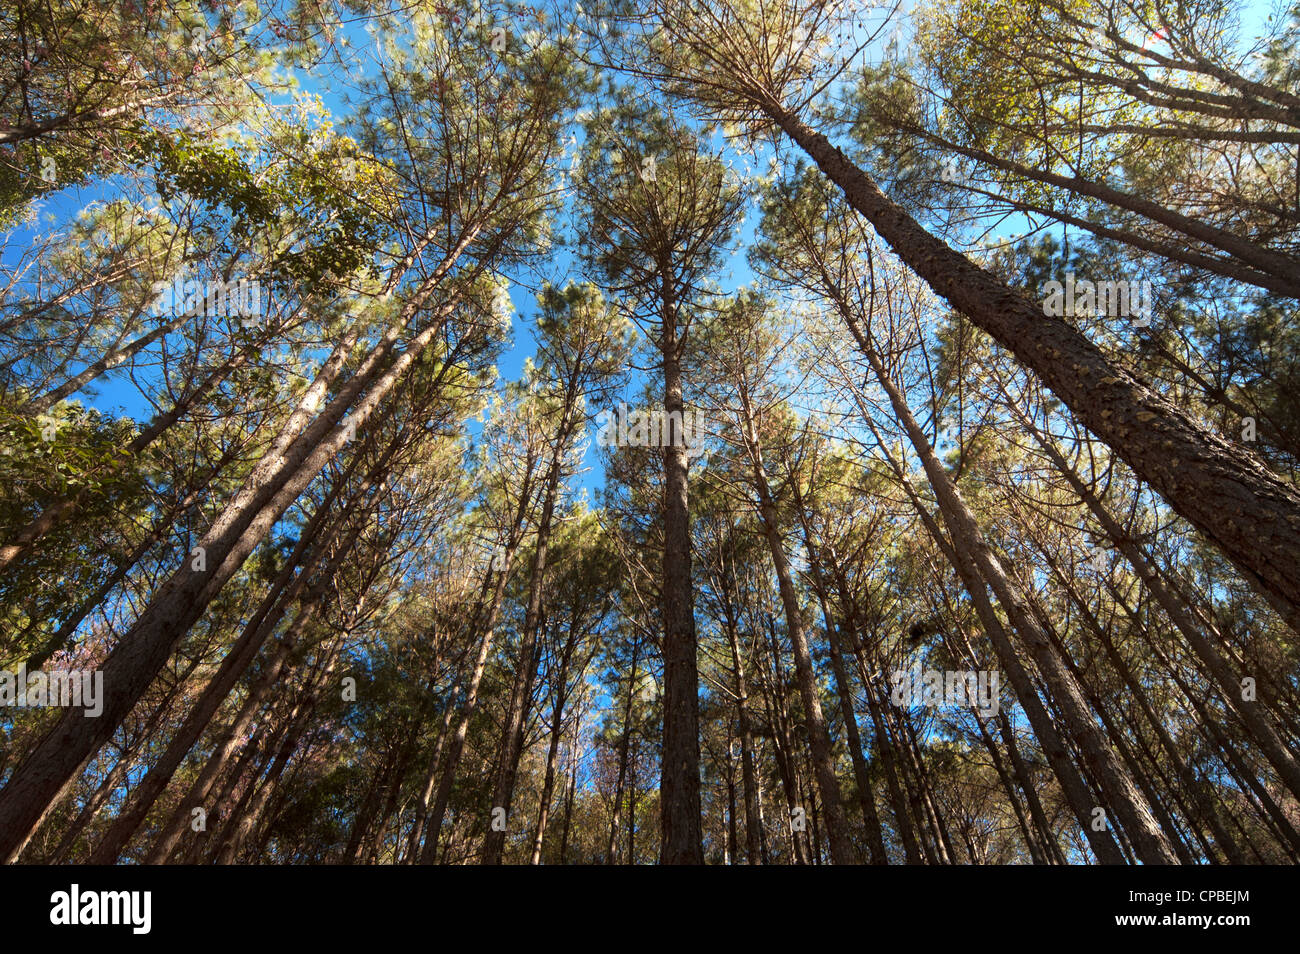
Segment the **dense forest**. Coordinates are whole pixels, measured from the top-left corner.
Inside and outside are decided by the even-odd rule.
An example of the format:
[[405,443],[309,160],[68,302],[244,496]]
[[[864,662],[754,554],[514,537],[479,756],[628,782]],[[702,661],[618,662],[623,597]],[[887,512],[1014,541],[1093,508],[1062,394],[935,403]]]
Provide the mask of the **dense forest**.
[[0,860],[44,864],[1296,864],[1300,848],[1300,4],[1252,0],[583,0],[0,0]]

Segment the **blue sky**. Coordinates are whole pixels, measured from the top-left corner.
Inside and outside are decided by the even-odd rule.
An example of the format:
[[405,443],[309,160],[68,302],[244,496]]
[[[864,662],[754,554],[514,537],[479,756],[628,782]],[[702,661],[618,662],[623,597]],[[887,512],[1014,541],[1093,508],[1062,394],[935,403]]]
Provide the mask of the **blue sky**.
[[[12,230],[0,256],[0,265],[11,271],[21,251],[32,243],[33,229],[46,226],[47,217],[56,222],[68,222],[91,203],[117,197],[113,182],[98,182],[86,187],[73,187],[46,195],[34,207],[42,220],[36,227],[24,223]],[[499,377],[508,380],[518,379],[527,358],[534,353],[535,345],[531,332],[536,316],[537,307],[532,288],[539,279],[535,274],[506,274],[511,281],[510,295],[515,311],[512,320],[512,340],[498,362]],[[103,376],[75,398],[106,413],[127,414],[139,420],[147,419],[153,411],[123,369]],[[344,89],[328,81],[328,74],[311,74],[297,70],[296,77],[301,92],[319,97],[339,125],[345,125],[348,106]],[[752,210],[739,237],[737,251],[717,278],[720,288],[727,293],[755,280],[742,254],[757,224],[757,216]],[[556,281],[582,280],[571,253],[560,247],[546,267],[547,276]],[[1263,0],[1257,0],[1246,7],[1242,14],[1242,36],[1253,37],[1263,28],[1273,6]],[[589,449],[579,484],[591,492],[602,483],[601,462],[594,447]],[[356,23],[342,31],[354,48],[367,47],[372,41],[363,23]],[[1023,220],[1007,219],[994,232],[999,237],[1027,230]],[[753,163],[760,169],[766,165],[771,149],[763,146]],[[634,391],[643,383],[634,375],[629,387]],[[357,75],[348,75],[349,84],[359,79]],[[711,145],[721,147],[720,137]],[[581,130],[573,130],[581,138]]]

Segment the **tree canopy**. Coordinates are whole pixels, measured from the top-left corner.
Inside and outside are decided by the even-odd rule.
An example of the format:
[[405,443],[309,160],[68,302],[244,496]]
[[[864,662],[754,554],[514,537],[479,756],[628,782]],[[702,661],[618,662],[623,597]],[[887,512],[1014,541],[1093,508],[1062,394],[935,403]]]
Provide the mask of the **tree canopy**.
[[1300,852],[1300,5],[1164,0],[645,0],[586,4],[338,0],[2,0],[0,26],[0,854],[6,862],[117,864],[1295,864]]

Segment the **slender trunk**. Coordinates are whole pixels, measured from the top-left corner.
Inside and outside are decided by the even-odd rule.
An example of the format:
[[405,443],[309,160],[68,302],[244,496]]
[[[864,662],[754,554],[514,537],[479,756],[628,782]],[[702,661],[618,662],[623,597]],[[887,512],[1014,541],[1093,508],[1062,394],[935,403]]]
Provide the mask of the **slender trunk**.
[[803,844],[794,829],[792,821],[802,803],[795,764],[794,748],[785,696],[786,688],[781,677],[782,665],[774,627],[770,622],[767,631],[771,670],[760,683],[763,692],[768,724],[771,728],[774,754],[786,801],[787,811],[784,826],[789,838],[795,863],[800,865],[812,863],[805,855]]
[[1028,720],[1074,814],[1098,861],[1104,864],[1124,864],[1124,859],[1109,830],[1092,828],[1094,801],[1079,771],[1070,758],[1069,752],[1019,658],[988,597],[987,587],[972,559],[964,548],[949,545],[937,523],[911,489],[901,470],[896,470],[917,512],[928,532],[960,577]]
[[1027,417],[1020,416],[1021,421],[1074,491],[1085,504],[1126,559],[1213,677],[1223,699],[1242,720],[1266,758],[1292,793],[1300,799],[1300,763],[1287,747],[1265,709],[1258,702],[1243,702],[1239,675],[1233,673],[1227,661],[1201,631],[1183,604],[1163,582],[1158,572],[1131,534],[1126,533],[1112,513],[1083,481],[1060,452]]
[[453,702],[459,683],[459,676],[452,681],[451,698],[444,707],[443,717],[415,812],[415,819],[409,836],[406,854],[406,864],[414,864],[419,858],[422,836],[427,825],[430,802],[439,777],[438,771],[442,766],[442,757],[445,745],[449,737],[451,723],[457,709]]
[[619,765],[613,798],[606,854],[606,864],[614,864],[616,843],[619,825],[621,808],[629,764],[629,758],[632,735],[632,716],[638,671],[640,640],[634,639],[632,660],[623,710],[622,732],[619,744]]
[[539,803],[538,815],[532,841],[530,865],[539,865],[553,797],[556,771],[563,724],[564,706],[566,701],[568,672],[574,641],[571,634],[563,652],[555,682],[555,699],[551,714],[550,735],[544,780]]
[[854,770],[859,802],[868,839],[871,862],[874,866],[888,864],[880,821],[877,813],[859,729],[853,705],[851,687],[841,652],[839,627],[830,610],[828,595],[819,559],[824,555],[813,546],[810,529],[804,519],[804,502],[796,485],[793,490],[795,507],[799,511],[813,584],[820,603],[826,628],[830,660],[846,738]]
[[[492,806],[503,809],[508,820],[528,718],[528,709],[540,659],[537,652],[537,639],[541,616],[543,591],[548,562],[549,546],[554,511],[563,465],[563,457],[568,444],[567,407],[566,419],[549,465],[529,579],[529,591],[516,671],[512,686],[506,719],[502,729]],[[485,841],[482,864],[501,864],[506,832],[489,826]]]
[[565,798],[559,861],[561,865],[568,864],[568,849],[573,808],[576,794],[576,766],[570,766],[567,790]]
[[[1086,704],[1082,690],[1037,620],[1027,597],[1009,577],[985,540],[973,514],[914,418],[905,399],[847,310],[841,309],[851,326],[860,348],[921,462],[952,538],[952,549],[962,561],[970,564],[977,577],[971,580],[971,589],[983,589],[977,579],[985,581],[994,592],[1043,677],[1073,738],[1078,742],[1112,808],[1134,840],[1144,864],[1177,864],[1177,857],[1157,823],[1137,786],[1111,747]],[[1080,820],[1091,833],[1093,809],[1092,805]]]
[[1187,765],[1185,754],[1177,749],[1164,724],[1153,708],[1146,691],[1119,652],[1109,634],[1077,591],[1070,579],[1063,574],[1051,552],[1043,551],[1048,564],[1088,627],[1101,644],[1112,667],[1119,676],[1153,732],[1158,742],[1178,774],[1181,782],[1196,803],[1201,823],[1208,826],[1222,849],[1233,864],[1243,864],[1245,860],[1235,840],[1219,821],[1219,809],[1208,800],[1208,794]]
[[857,852],[848,834],[848,826],[841,802],[832,753],[829,733],[821,706],[819,690],[798,599],[780,531],[775,504],[772,498],[753,424],[753,417],[746,402],[744,426],[761,520],[776,574],[795,662],[795,668],[803,705],[815,780],[821,797],[832,861],[836,864],[858,864]]
[[741,754],[746,824],[746,861],[751,865],[762,863],[762,854],[759,843],[761,824],[758,806],[753,747],[752,729],[750,720],[748,691],[744,661],[741,655],[737,628],[731,613],[730,600],[725,600],[726,629],[735,677],[737,713]]
[[[245,673],[292,603],[302,594],[314,569],[356,501],[355,496],[327,531],[321,531],[337,489],[337,484],[301,535],[297,546],[260,606],[230,649],[159,760],[152,766],[104,836],[90,860],[94,864],[114,864],[130,838],[241,677]],[[358,525],[325,565],[323,576],[330,577],[363,529]],[[290,632],[299,632],[313,611],[309,608],[321,594],[319,586],[299,606],[299,615]],[[388,454],[372,471],[362,489],[371,485],[387,462]],[[278,663],[270,667],[278,672]]]
[[174,317],[169,321],[103,356],[90,364],[82,371],[50,391],[25,403],[19,409],[30,416],[38,416],[65,398],[73,394],[101,375],[128,360],[150,345],[174,331],[192,319],[189,314],[182,314]]
[[[470,723],[477,709],[478,695],[493,640],[496,623],[518,542],[517,535],[508,547],[496,582],[493,586],[491,566],[483,582],[484,595],[490,594],[486,617],[480,625],[476,614],[474,622],[482,632],[478,652],[465,687],[465,697],[455,729],[451,734],[433,807],[426,826],[425,841],[420,858],[420,864],[436,864],[439,838]],[[526,506],[528,495],[526,488],[521,494],[520,509]],[[521,526],[523,516],[520,512],[518,519]]]

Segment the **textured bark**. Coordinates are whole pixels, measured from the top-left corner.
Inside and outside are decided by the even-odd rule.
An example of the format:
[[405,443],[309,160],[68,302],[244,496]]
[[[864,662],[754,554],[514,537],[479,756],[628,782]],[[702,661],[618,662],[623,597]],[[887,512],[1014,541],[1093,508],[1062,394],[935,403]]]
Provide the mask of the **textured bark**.
[[1075,418],[1101,438],[1180,515],[1205,534],[1249,579],[1294,608],[1300,607],[1300,492],[1271,472],[1254,454],[1205,428],[1123,368],[1114,364],[1075,327],[1044,314],[1041,306],[1024,297],[934,237],[880,191],[874,182],[826,139],[778,104],[765,104],[765,111],[843,192],[849,203],[927,284],[1032,370],[1070,409]]
[[[662,449],[664,473],[663,505],[664,535],[662,600],[664,679],[664,722],[661,761],[661,839],[660,862],[664,864],[703,864],[701,822],[697,647],[694,611],[688,489],[688,460],[682,434]],[[664,301],[661,350],[663,363],[664,409],[672,420],[683,421],[684,404],[675,308],[670,298]]]
[[[294,601],[298,600],[345,519],[358,501],[355,493],[328,529],[323,529],[340,485],[335,484],[325,501],[301,534],[294,552],[273,582],[272,588],[229,651],[163,753],[136,788],[90,858],[92,864],[113,864],[174,774]],[[319,585],[300,603],[298,616],[258,685],[249,693],[249,699],[261,698],[278,673],[285,655],[313,612],[322,590]],[[324,566],[322,576],[329,579],[363,529],[357,525]],[[367,490],[380,476],[396,449],[395,443],[386,450],[363,483],[360,492]],[[246,700],[244,711],[251,713]]]
[[[638,671],[640,641],[634,641],[632,662],[627,680],[627,689],[623,706],[622,721],[622,732],[618,747],[618,768],[612,802],[606,852],[606,864],[616,864],[615,852],[620,819],[620,814],[628,771],[631,741],[633,736],[632,717]],[[632,863],[630,857],[626,863]]]
[[[1079,742],[1114,810],[1134,840],[1145,864],[1176,863],[1177,859],[1128,772],[1114,754],[1085,703],[1081,689],[1034,617],[1027,599],[1005,573],[978,528],[977,522],[908,410],[900,393],[870,353],[874,370],[922,462],[952,538],[952,547],[967,561],[973,564],[979,575],[993,589],[1023,643],[1039,669],[1072,736]],[[1091,831],[1090,812],[1084,831]]]
[[438,842],[470,723],[477,709],[479,691],[494,637],[494,633],[514,558],[524,531],[532,474],[531,465],[521,488],[515,515],[515,524],[500,567],[489,566],[482,585],[477,611],[472,615],[471,630],[481,632],[478,652],[465,685],[465,696],[455,728],[450,735],[434,802],[426,826],[425,841],[420,857],[420,864],[433,864],[437,861]]
[[564,711],[568,696],[568,677],[576,641],[571,629],[563,647],[555,683],[555,693],[550,722],[550,736],[544,781],[539,801],[539,810],[532,841],[530,864],[540,865],[543,845],[550,815],[551,803],[553,797],[560,742],[562,738]]

